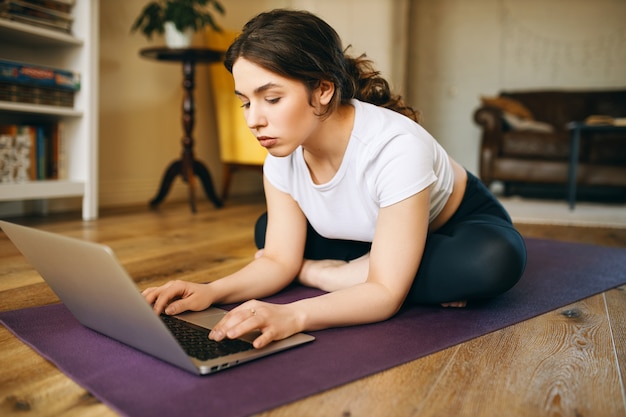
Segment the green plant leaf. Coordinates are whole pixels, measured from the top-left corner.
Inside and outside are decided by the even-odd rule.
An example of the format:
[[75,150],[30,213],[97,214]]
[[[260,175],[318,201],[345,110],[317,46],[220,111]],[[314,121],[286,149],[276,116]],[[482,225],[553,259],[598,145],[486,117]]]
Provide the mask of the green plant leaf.
[[153,0],[146,5],[131,27],[131,31],[134,32],[140,30],[149,40],[155,32],[161,34],[164,32],[164,25],[166,21],[172,21],[180,32],[190,28],[195,32],[206,25],[210,26],[214,31],[221,31],[221,28],[216,23],[210,10],[211,8],[220,14],[224,14],[225,10],[221,3],[217,0]]

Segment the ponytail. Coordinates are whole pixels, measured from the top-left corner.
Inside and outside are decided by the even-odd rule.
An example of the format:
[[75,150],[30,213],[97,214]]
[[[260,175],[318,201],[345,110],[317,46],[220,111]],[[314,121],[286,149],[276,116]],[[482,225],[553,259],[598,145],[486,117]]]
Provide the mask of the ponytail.
[[419,123],[420,113],[404,103],[400,95],[394,95],[391,90],[389,84],[374,67],[373,62],[366,58],[365,53],[356,58],[351,57],[346,55],[346,68],[352,82],[351,94],[348,95],[359,100],[390,109],[404,115]]

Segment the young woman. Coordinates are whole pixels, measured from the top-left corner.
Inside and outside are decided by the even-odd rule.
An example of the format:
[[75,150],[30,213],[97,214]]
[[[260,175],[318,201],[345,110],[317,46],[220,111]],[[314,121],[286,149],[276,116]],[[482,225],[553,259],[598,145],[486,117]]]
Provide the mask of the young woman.
[[[424,303],[463,307],[467,301],[488,299],[510,289],[520,278],[526,262],[525,244],[503,208],[478,179],[449,157],[437,141],[416,122],[417,113],[390,92],[389,87],[364,57],[353,58],[346,55],[336,32],[322,20],[308,12],[279,10],[260,14],[247,23],[226,54],[225,66],[231,71],[249,128],[269,154],[263,167],[267,212],[256,225],[256,242],[260,250],[254,260],[238,272],[207,284],[176,281],[143,292],[157,313],[177,314],[187,310],[201,310],[218,303],[245,302],[230,312],[210,333],[212,339],[234,338],[257,328],[262,332],[253,344],[258,348],[301,331],[381,321],[390,318],[406,303]],[[325,290],[325,294],[282,306],[258,301],[287,287],[293,280]]]

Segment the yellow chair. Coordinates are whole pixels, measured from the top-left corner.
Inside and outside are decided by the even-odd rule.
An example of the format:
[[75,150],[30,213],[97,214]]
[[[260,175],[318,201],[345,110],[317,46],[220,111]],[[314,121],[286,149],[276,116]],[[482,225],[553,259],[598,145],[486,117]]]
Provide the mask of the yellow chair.
[[[228,197],[232,174],[239,169],[253,169],[262,173],[262,166],[267,154],[267,150],[260,146],[246,124],[241,107],[241,102],[234,93],[235,88],[232,76],[221,63],[209,64],[209,73],[215,111],[220,150],[220,157],[224,168],[222,186],[222,201]],[[224,29],[220,32],[206,29],[206,39],[207,47],[218,50],[226,51],[239,32]]]

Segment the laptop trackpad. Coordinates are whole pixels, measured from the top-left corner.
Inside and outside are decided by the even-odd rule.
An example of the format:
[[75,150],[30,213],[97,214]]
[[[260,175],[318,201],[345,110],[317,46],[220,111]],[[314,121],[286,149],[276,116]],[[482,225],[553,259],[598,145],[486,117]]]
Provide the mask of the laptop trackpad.
[[211,307],[211,308],[202,311],[196,312],[187,312],[174,316],[180,319],[186,321],[205,328],[212,329],[222,318],[226,313],[226,311],[218,308]]
[[[210,307],[209,309],[198,312],[186,312],[175,316],[177,318],[207,329],[212,329],[222,318],[228,311],[214,307]],[[242,336],[241,339],[251,342],[262,333],[258,331],[253,331]]]

